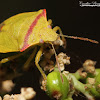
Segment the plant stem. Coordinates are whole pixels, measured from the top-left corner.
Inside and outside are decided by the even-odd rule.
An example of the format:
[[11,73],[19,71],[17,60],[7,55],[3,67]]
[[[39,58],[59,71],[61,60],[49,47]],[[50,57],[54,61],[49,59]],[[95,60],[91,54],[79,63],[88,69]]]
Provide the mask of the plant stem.
[[70,73],[66,76],[69,80],[70,78],[73,82],[73,85],[75,89],[81,92],[90,100],[94,100],[94,97],[90,94],[89,90],[85,89],[86,85],[87,84],[84,84],[77,80],[75,76],[72,74]]

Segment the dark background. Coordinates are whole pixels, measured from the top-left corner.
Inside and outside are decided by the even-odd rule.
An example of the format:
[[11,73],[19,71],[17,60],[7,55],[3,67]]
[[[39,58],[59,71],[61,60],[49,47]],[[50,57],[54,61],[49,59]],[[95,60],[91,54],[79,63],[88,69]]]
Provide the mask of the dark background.
[[[100,42],[100,7],[80,7],[79,5],[79,1],[69,0],[3,0],[1,1],[0,2],[0,22],[1,22],[10,17],[13,15],[24,12],[35,11],[39,10],[40,9],[44,9],[44,7],[47,11],[47,18],[53,20],[53,26],[60,26],[64,34],[76,36],[85,37],[96,40]],[[67,51],[66,49],[67,54],[71,57],[71,60],[73,64],[79,63],[79,64],[81,68],[81,64],[87,59],[91,59],[97,61],[97,63],[96,67],[100,67],[100,60],[99,62],[100,56],[100,44],[96,44],[88,42],[86,42],[78,40],[71,39],[67,39]],[[43,99],[45,100],[49,100],[49,99],[45,94],[44,92],[40,90],[39,85],[39,83],[35,84],[33,80],[32,80],[35,75],[35,79],[38,80],[38,78],[36,78],[36,74],[32,75],[34,74],[30,72],[30,73],[24,75],[26,75],[25,78],[28,74],[30,77],[30,81],[26,82],[26,84],[31,83],[35,85],[34,87],[36,87],[38,84],[38,87],[34,89],[37,91],[37,95],[35,98],[35,100]],[[71,71],[75,72],[75,67],[73,67]],[[16,88],[14,93],[18,93],[16,91],[20,88]],[[81,97],[81,100],[85,100],[87,98]],[[20,81],[19,84],[24,81]],[[25,83],[22,84],[24,84],[23,87],[25,84]],[[40,92],[41,96],[39,94]],[[88,1],[83,1],[86,2]],[[100,3],[99,0],[98,2]]]

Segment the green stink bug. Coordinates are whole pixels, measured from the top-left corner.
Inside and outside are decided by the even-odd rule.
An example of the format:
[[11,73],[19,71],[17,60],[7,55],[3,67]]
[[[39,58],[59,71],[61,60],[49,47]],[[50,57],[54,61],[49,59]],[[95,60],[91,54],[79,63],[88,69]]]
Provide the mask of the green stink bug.
[[[45,9],[34,12],[29,12],[18,14],[9,18],[0,24],[0,53],[17,52],[22,52],[24,51],[29,48],[29,47],[34,46],[34,51],[32,55],[34,55],[36,51],[37,45],[41,46],[41,47],[37,54],[35,59],[35,63],[37,67],[41,73],[44,79],[46,79],[46,76],[42,70],[38,63],[40,58],[43,51],[43,43],[51,43],[51,45],[53,41],[58,40],[56,39],[60,36],[65,37],[84,40],[90,41],[95,43],[99,43],[97,41],[88,39],[86,38],[82,38],[70,36],[66,36],[62,34],[60,27],[57,27],[57,26],[52,29],[50,26],[51,22],[51,20],[47,21],[46,14],[46,9]],[[23,54],[24,53],[22,53],[20,54],[6,58],[1,60],[0,63],[4,63],[8,61],[16,58]],[[27,61],[27,65],[26,63],[27,66],[32,58],[32,57]],[[60,34],[60,35],[57,34],[56,31],[59,30]]]

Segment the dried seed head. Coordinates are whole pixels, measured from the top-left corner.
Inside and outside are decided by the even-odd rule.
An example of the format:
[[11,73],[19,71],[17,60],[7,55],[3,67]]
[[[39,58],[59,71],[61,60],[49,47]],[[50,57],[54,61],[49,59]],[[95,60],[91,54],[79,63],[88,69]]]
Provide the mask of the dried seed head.
[[65,64],[68,65],[70,64],[70,57],[69,57],[64,53],[62,52],[58,54],[58,58],[59,62],[60,64],[60,62]]
[[79,75],[83,78],[86,78],[87,77],[87,73],[82,71],[85,69],[81,68],[79,69],[78,70]]
[[13,80],[5,80],[7,81],[3,81],[2,84],[2,91],[6,92],[10,92],[15,85],[12,81]]
[[[66,68],[64,66],[65,64],[68,65],[70,64],[70,57],[68,57],[65,53],[61,52],[62,53],[59,53],[57,57],[58,57],[58,61],[60,66],[61,71],[62,71]],[[57,68],[57,63],[56,66]]]
[[6,94],[3,98],[3,100],[10,100],[10,95]]
[[63,71],[63,73],[67,78],[67,75],[70,73],[67,71]]
[[95,66],[96,65],[96,61],[93,61],[89,59],[87,60],[83,63],[83,67],[91,66]]
[[0,100],[2,100],[2,97],[0,95]]
[[3,100],[26,100],[23,96],[19,94],[15,95],[11,94],[13,95],[8,95],[8,94],[4,96]]
[[94,85],[96,82],[95,78],[87,78],[87,82],[92,85]]
[[29,87],[27,88],[21,88],[21,95],[27,100],[34,98],[34,97],[36,94],[36,92],[32,89],[34,88]]
[[42,79],[41,85],[41,89],[45,91],[46,91],[46,83],[47,81]]
[[64,44],[64,43],[59,37],[57,40],[53,42],[54,45],[58,45],[63,46]]
[[88,77],[87,76],[87,73],[86,72],[82,72],[81,74],[80,72],[80,76],[84,78]]
[[28,88],[21,88],[21,94],[13,94],[15,95],[11,94],[13,95],[6,94],[3,99],[4,100],[31,100],[36,94],[37,93],[33,90],[34,89],[30,87]]
[[87,60],[83,63],[83,67],[86,72],[89,73],[95,74],[95,67],[96,61],[88,60]]

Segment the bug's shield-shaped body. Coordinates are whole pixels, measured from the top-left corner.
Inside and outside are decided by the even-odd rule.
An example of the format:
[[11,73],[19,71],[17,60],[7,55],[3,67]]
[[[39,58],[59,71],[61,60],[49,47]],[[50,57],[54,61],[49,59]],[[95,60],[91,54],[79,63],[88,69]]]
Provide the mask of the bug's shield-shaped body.
[[0,51],[1,53],[14,52],[21,51],[21,52],[28,48],[29,47],[33,45],[36,45],[40,43],[40,40],[43,40],[44,42],[51,41],[55,41],[57,39],[57,35],[52,29],[48,28],[48,23],[46,17],[46,13],[45,9],[41,10],[40,10],[36,12],[29,12],[18,14],[16,15],[11,17],[3,22],[0,26]]

